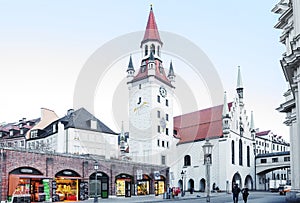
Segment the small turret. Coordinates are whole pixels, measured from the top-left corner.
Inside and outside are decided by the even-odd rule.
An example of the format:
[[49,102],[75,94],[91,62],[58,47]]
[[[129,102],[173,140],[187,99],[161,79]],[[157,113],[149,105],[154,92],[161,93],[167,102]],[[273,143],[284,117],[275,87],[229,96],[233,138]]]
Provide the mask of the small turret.
[[224,102],[223,106],[222,119],[222,124],[223,134],[224,136],[230,133],[230,118],[228,106],[227,99],[226,90],[224,93]]
[[131,55],[130,54],[129,65],[128,63],[127,74],[127,80],[128,82],[132,80],[134,77],[134,75],[135,71],[133,66],[132,59]]
[[168,78],[170,81],[173,86],[175,82],[175,76],[173,67],[172,62],[171,60],[170,64],[169,73],[168,74]]
[[243,106],[243,86],[242,79],[241,75],[240,66],[238,66],[238,73],[237,82],[237,86],[236,90],[238,95],[239,101],[240,106]]
[[121,155],[123,155],[125,151],[125,134],[123,124],[123,120],[122,122],[122,127],[120,137],[120,147]]
[[251,111],[251,115],[250,128],[251,136],[254,141],[256,133],[254,122],[254,120],[253,111]]

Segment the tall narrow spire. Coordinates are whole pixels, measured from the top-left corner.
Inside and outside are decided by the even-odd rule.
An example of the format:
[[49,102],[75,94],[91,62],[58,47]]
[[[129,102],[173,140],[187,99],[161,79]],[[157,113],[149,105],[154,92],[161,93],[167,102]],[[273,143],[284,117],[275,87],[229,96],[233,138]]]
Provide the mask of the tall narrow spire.
[[237,82],[237,86],[236,90],[238,95],[239,101],[240,106],[241,106],[245,105],[243,103],[243,88],[242,79],[241,75],[240,66],[238,66],[238,71]]
[[254,118],[253,113],[253,111],[251,111],[251,115],[250,128],[251,133],[254,129],[255,132]]
[[133,70],[134,72],[134,68],[132,60],[132,56],[130,54],[129,64],[128,65],[127,72],[128,72]]
[[223,111],[222,114],[223,118],[228,118],[229,116],[229,112],[227,100],[227,95],[225,90],[224,95]]
[[238,70],[237,85],[237,89],[243,88],[242,78],[241,75],[240,66],[238,66]]
[[143,40],[142,39],[141,45],[142,47],[142,44],[150,40],[153,41],[158,41],[161,45],[163,44],[160,38],[157,26],[154,15],[152,7],[152,4],[150,7],[150,11],[147,24],[146,29]]

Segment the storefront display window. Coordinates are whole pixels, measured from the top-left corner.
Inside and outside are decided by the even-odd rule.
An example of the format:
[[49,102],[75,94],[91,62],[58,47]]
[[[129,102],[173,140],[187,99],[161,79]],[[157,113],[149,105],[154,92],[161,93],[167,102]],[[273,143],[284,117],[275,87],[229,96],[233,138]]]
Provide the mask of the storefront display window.
[[79,200],[78,194],[79,194],[80,177],[79,174],[74,171],[70,170],[63,170],[56,174],[55,183],[56,190],[55,191],[54,198],[59,200],[60,201],[75,201]]

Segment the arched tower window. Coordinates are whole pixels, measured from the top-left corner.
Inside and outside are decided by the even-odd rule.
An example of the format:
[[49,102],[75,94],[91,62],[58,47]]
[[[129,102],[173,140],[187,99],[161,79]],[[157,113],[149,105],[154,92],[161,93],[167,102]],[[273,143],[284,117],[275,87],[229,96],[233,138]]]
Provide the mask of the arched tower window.
[[155,45],[153,44],[151,44],[150,51],[151,52],[152,52],[154,56],[155,54]]
[[157,49],[157,55],[160,56],[160,46],[158,46]]
[[251,147],[247,146],[247,167],[250,167],[250,148]]
[[144,51],[146,57],[148,54],[148,45],[145,45],[144,50],[145,48],[145,53]]
[[235,164],[235,144],[233,140],[232,139],[231,148],[232,162],[232,164]]
[[191,166],[191,159],[190,155],[186,155],[184,158],[184,166]]
[[242,141],[240,138],[239,143],[239,165],[243,165],[243,150]]

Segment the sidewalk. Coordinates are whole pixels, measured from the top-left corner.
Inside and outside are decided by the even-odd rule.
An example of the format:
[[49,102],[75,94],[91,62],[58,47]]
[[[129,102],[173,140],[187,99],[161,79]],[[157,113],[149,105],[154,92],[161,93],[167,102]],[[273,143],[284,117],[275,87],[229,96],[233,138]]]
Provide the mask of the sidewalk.
[[[125,197],[109,196],[109,198],[105,199],[100,198],[99,197],[98,202],[111,202],[115,203],[119,202],[126,203],[136,203],[145,202],[149,203],[154,202],[165,202],[177,200],[182,200],[197,199],[201,199],[206,198],[206,193],[200,192],[195,192],[192,194],[186,192],[184,198],[183,196],[182,198],[180,193],[179,196],[175,197],[172,199],[164,199],[162,195],[157,196],[153,195],[137,196]],[[221,193],[211,193],[211,197],[226,195],[225,191]],[[91,198],[90,199],[83,201],[80,202],[89,203],[93,203],[95,199]]]

